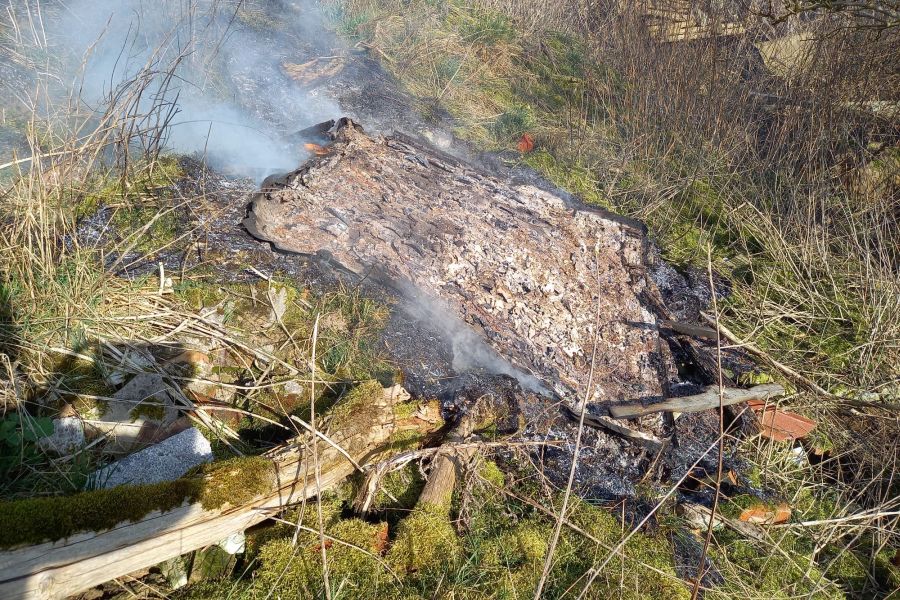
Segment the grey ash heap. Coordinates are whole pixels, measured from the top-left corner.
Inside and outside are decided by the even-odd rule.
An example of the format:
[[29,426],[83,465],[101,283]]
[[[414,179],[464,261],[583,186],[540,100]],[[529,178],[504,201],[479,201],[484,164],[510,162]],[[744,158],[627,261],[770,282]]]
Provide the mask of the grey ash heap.
[[[613,429],[632,437],[657,440],[664,427],[659,414],[616,424],[601,416],[611,404],[662,397],[668,382],[675,378],[675,368],[646,299],[659,297],[647,266],[645,229],[638,223],[585,206],[576,206],[562,195],[530,185],[515,185],[402,135],[371,137],[349,119],[340,119],[328,133],[331,143],[317,156],[289,174],[268,179],[254,197],[244,226],[256,237],[286,251],[323,257],[362,277],[384,281],[421,306],[433,325],[442,330],[467,330],[469,342],[455,344],[454,363],[466,358],[492,372],[514,375],[525,388],[561,400],[571,410],[578,410],[583,402]],[[488,348],[477,349],[482,339]]]

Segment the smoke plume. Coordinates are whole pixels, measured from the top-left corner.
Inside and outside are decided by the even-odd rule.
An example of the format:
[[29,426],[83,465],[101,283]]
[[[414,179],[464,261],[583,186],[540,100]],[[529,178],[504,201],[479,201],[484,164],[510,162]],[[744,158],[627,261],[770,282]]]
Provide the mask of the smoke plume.
[[283,72],[281,64],[296,45],[297,37],[322,32],[319,14],[307,6],[278,9],[284,20],[272,22],[268,12],[248,12],[247,3],[212,0],[75,0],[47,24],[52,53],[79,68],[69,85],[88,106],[101,106],[136,77],[151,79],[138,105],[148,120],[170,115],[164,141],[165,148],[181,153],[199,155],[215,168],[261,181],[266,175],[295,168],[304,158],[303,152],[283,140],[288,134],[338,115],[338,107],[328,99],[314,98]]

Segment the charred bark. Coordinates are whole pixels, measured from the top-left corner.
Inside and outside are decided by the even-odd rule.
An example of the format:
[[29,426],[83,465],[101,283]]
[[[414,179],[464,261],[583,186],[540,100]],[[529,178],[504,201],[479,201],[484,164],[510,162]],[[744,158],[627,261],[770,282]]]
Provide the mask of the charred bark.
[[[653,285],[645,269],[646,236],[642,225],[594,208],[574,204],[569,198],[527,185],[514,185],[437,151],[400,137],[369,137],[358,126],[343,118],[330,133],[333,140],[325,155],[316,157],[290,174],[267,182],[254,198],[245,225],[253,235],[287,251],[323,256],[365,277],[377,274],[433,310],[433,319],[451,321],[447,329],[473,331],[492,348],[490,355],[461,345],[454,359],[469,360],[474,366],[516,375],[533,389],[550,390],[573,407],[586,398],[589,403],[604,405],[660,397],[669,366],[659,347],[660,340],[655,316],[641,301],[642,292]],[[587,399],[587,374],[594,345],[598,345],[593,389]],[[641,418],[640,427],[658,433],[662,422],[657,415]],[[593,329],[598,306],[601,315],[599,332]]]

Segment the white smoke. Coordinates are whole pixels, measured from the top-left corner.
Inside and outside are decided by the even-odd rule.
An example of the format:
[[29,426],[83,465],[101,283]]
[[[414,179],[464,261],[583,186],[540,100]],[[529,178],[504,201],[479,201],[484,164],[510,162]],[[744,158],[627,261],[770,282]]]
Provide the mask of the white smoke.
[[307,6],[279,9],[284,21],[249,25],[242,20],[240,11],[254,10],[265,20],[269,15],[245,2],[226,2],[222,0],[73,0],[47,24],[50,52],[72,67],[79,65],[69,86],[87,105],[100,106],[136,75],[156,77],[142,97],[140,106],[148,115],[168,102],[176,110],[165,138],[165,147],[179,153],[200,155],[214,167],[260,180],[270,173],[294,169],[305,154],[283,140],[286,135],[335,116],[340,112],[334,101],[311,96],[282,71],[281,62],[289,58],[300,32],[307,34],[320,26],[318,14]]
[[506,375],[517,380],[522,387],[533,392],[549,396],[554,395],[535,375],[514,365],[489,346],[478,332],[455,315],[443,301],[424,292],[408,281],[400,280],[392,284],[406,301],[403,305],[404,310],[413,318],[426,324],[437,331],[450,342],[453,355],[452,368],[457,373],[482,371],[493,374]]

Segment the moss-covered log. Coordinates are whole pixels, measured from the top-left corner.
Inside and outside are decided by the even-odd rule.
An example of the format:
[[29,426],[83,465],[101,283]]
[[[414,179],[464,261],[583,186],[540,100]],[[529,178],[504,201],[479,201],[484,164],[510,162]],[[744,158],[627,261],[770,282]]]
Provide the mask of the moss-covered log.
[[[311,453],[312,439],[308,436],[295,439],[292,443],[266,455],[265,468],[244,469],[246,460],[215,463],[199,485],[192,484],[184,500],[147,510],[144,486],[135,487],[132,491],[141,510],[130,514],[118,504],[127,504],[127,488],[123,488],[116,503],[90,503],[90,493],[73,496],[78,501],[54,500],[48,511],[113,511],[110,518],[72,514],[66,517],[67,530],[58,532],[36,531],[36,539],[68,535],[65,539],[40,543],[0,552],[0,598],[7,600],[31,598],[62,598],[98,584],[214,543],[265,519],[289,505],[314,496],[340,482],[357,469],[347,456],[361,466],[399,450],[395,438],[399,428],[397,414],[409,409],[400,405],[409,395],[397,393],[398,387],[386,389],[365,384],[358,387],[367,393],[351,394],[351,404],[335,407],[326,439],[317,440],[320,475],[317,484]],[[9,503],[0,509],[28,520],[28,506]],[[104,531],[77,531],[90,526],[104,527]],[[403,432],[403,440],[409,440],[408,426]],[[255,467],[263,463],[262,459],[251,459]]]

